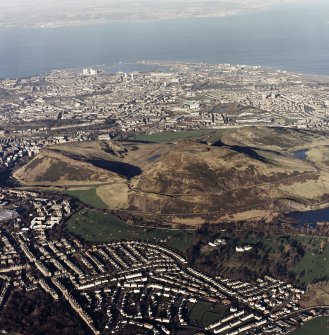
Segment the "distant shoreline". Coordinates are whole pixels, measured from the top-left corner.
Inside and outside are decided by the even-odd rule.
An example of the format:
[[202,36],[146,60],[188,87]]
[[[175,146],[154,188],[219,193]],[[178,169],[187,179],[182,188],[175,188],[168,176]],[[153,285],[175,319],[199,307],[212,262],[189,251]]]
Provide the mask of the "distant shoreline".
[[217,18],[237,15],[252,12],[261,11],[276,5],[283,5],[292,2],[292,0],[267,0],[267,4],[259,0],[249,0],[247,4],[242,0],[236,0],[230,4],[224,0],[209,0],[206,4],[202,1],[195,0],[189,3],[183,0],[153,3],[149,1],[130,1],[125,7],[118,1],[113,0],[102,3],[102,1],[95,2],[95,6],[91,7],[86,4],[76,8],[67,1],[67,4],[49,5],[51,1],[45,2],[41,12],[38,6],[31,7],[23,3],[20,9],[9,8],[0,8],[0,30],[4,29],[19,28],[33,28],[42,29],[55,28],[76,27],[116,21],[137,21],[142,22],[146,21],[161,20],[190,19],[193,18]]
[[[204,63],[185,61],[176,61],[154,60],[137,60],[134,62],[115,62],[111,64],[93,65],[53,69],[35,74],[25,76],[17,77],[0,77],[0,81],[13,80],[27,79],[35,77],[40,77],[44,76],[48,73],[57,72],[63,72],[67,71],[74,72],[81,72],[85,68],[93,68],[102,70],[106,73],[114,73],[125,72],[129,73],[136,72],[154,72],[156,67],[156,70],[162,70],[162,72],[169,72],[164,69],[172,67],[173,66],[182,65],[190,66],[199,64],[212,66],[216,65],[221,66],[226,64],[222,63]],[[304,73],[300,73],[293,71],[278,69],[268,66],[253,64],[233,64],[232,62],[231,66],[242,66],[251,68],[254,67],[258,67],[270,71],[281,72],[304,77],[305,78],[310,78],[318,80],[324,80],[325,82],[329,82],[329,75],[325,75]],[[112,68],[117,70],[111,71],[107,71],[106,68]],[[125,67],[127,66],[131,68],[127,70]],[[141,65],[145,67],[145,69],[141,69]],[[146,69],[147,66],[150,69]]]
[[[327,33],[328,25],[324,23],[327,19],[323,13],[321,19],[309,17],[308,13],[292,18],[281,7],[275,10],[254,11],[228,17],[176,18],[157,20],[125,20],[99,21],[97,25],[92,21],[84,20],[83,25],[47,28],[24,28],[0,29],[0,78],[18,78],[38,75],[53,70],[89,67],[95,64],[113,64],[121,61],[130,63],[143,59],[158,61],[215,64],[223,63],[257,65],[308,75],[329,75],[329,42]],[[307,27],[303,24],[308,18],[310,21]],[[286,33],[282,37],[282,28]]]
[[62,22],[52,22],[48,23],[42,22],[38,23],[22,24],[20,21],[15,24],[4,24],[0,25],[0,32],[12,29],[50,29],[71,28],[75,28],[92,26],[116,22],[136,22],[141,23],[145,22],[168,21],[185,20],[192,19],[223,18],[237,15],[242,13],[236,12],[230,13],[206,14],[202,15],[166,16],[158,16],[138,17],[140,16],[126,18],[122,17],[114,18],[106,18],[95,20],[74,21],[72,22],[68,21]]

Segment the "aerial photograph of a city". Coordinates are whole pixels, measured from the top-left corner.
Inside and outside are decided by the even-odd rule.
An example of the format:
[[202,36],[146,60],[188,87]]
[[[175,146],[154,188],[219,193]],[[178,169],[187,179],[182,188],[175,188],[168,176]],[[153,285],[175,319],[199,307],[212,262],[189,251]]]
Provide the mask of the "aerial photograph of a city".
[[143,334],[212,335],[329,335],[329,1],[323,0],[0,0],[0,335],[128,335]]

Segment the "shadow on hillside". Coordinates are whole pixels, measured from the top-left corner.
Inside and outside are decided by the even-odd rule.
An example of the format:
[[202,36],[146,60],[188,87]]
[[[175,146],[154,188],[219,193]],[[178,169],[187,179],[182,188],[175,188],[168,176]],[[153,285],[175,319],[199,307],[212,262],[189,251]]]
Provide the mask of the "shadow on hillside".
[[219,140],[214,143],[211,145],[218,147],[225,147],[233,151],[244,154],[249,157],[260,161],[264,163],[269,163],[269,161],[265,158],[257,153],[257,151],[250,147],[246,147],[234,145],[234,146],[227,145],[223,142]]
[[123,162],[109,161],[99,159],[95,159],[93,160],[89,160],[87,161],[97,167],[116,173],[127,178],[128,179],[130,179],[142,173],[142,171],[139,167],[126,163]]

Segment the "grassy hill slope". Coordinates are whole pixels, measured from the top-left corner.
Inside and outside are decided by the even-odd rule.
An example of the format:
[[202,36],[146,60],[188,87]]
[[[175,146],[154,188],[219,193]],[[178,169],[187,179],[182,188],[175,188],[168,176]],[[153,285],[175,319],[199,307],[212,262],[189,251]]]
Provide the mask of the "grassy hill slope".
[[55,151],[49,150],[44,150],[36,157],[26,165],[14,172],[14,177],[21,183],[25,185],[65,186],[68,185],[89,185],[117,182],[120,178],[115,174],[109,171],[97,167],[89,163],[71,158]]
[[[264,127],[244,127],[200,132],[194,137],[183,132],[180,140],[180,132],[175,133],[175,142],[170,138],[166,144],[163,134],[153,134],[147,142],[147,136],[142,137],[144,142],[133,141],[129,142],[80,142],[54,146],[43,151],[29,163],[15,172],[14,177],[23,184],[28,185],[65,186],[77,191],[74,187],[96,187],[92,194],[100,198],[110,209],[117,210],[121,216],[142,222],[197,225],[206,222],[216,222],[265,218],[271,220],[276,215],[285,211],[310,209],[329,205],[329,172],[327,139],[324,135],[304,130]],[[296,157],[295,151],[305,148],[305,158]]]

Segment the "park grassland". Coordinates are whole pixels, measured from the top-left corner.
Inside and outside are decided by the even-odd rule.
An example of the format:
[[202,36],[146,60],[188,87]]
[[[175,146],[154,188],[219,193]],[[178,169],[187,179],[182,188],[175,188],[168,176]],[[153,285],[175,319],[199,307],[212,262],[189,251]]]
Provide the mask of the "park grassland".
[[89,188],[87,189],[78,189],[66,191],[66,194],[79,199],[82,202],[95,208],[100,209],[107,209],[108,207],[97,194],[96,189],[97,188]]
[[[257,247],[260,256],[269,255],[273,260],[285,263],[291,256],[291,250],[292,246],[301,246],[304,252],[299,258],[296,263],[288,268],[288,272],[296,275],[296,279],[295,284],[299,286],[306,286],[309,284],[318,282],[329,279],[329,241],[328,237],[299,235],[285,235],[265,234],[262,236],[257,232],[247,234],[233,235],[224,232],[213,235],[213,239],[219,238],[223,238],[229,241],[235,239],[235,244],[249,244]],[[233,256],[224,262],[231,266],[234,265],[235,267],[246,266],[253,270],[261,272],[262,263],[243,263],[243,261]]]
[[307,322],[301,327],[290,333],[290,335],[328,335],[329,333],[329,317],[319,317]]
[[[184,253],[192,246],[198,242],[199,238],[196,231],[183,229],[177,230],[173,229],[144,227],[128,224],[116,217],[106,212],[103,212],[98,209],[89,209],[85,208],[74,214],[68,221],[66,226],[69,232],[90,242],[111,242],[117,240],[142,240],[155,243],[162,243],[172,248]],[[314,283],[329,277],[329,245],[326,238],[305,236],[288,236],[272,235],[270,239],[268,236],[262,239],[264,252],[273,255],[279,255],[282,251],[283,246],[294,241],[298,241],[303,244],[305,252],[304,256],[289,271],[297,274],[296,278],[299,284],[306,284]],[[94,200],[95,189],[91,189],[79,196],[90,203]],[[244,244],[256,244],[260,240],[255,240],[253,235],[238,242]],[[101,208],[102,203],[100,201],[97,208]],[[218,237],[216,233],[214,236]]]
[[[301,242],[305,251],[305,253],[301,260],[293,267],[290,270],[297,275],[301,283],[307,284],[317,282],[329,278],[329,244],[327,244],[327,237],[302,236],[294,235],[288,237],[291,241],[294,240]],[[273,240],[268,242],[269,252],[278,252],[273,242],[279,239],[283,239],[288,238],[285,236],[276,236]]]
[[199,130],[182,131],[176,132],[165,132],[148,135],[139,135],[132,138],[129,140],[139,142],[137,141],[145,142],[160,143],[164,143],[171,142],[184,139],[189,139],[198,138],[208,134],[212,131],[211,130],[201,129]]
[[190,303],[186,304],[189,312],[188,315],[190,321],[198,326],[202,327],[206,327],[222,318],[227,311],[228,313],[228,307],[217,303],[213,303],[205,301],[199,301],[194,304]]
[[[299,275],[305,283],[309,283],[316,282],[322,280],[327,280],[329,277],[329,244],[327,244],[327,238],[323,237],[299,236],[301,237],[296,237],[303,245],[306,251],[304,256],[300,262],[291,270]],[[329,335],[329,329],[328,332]]]
[[104,213],[96,210],[88,209],[83,209],[73,215],[68,221],[66,225],[67,230],[75,235],[83,238],[84,240],[92,242],[110,242],[118,240],[144,240],[153,243],[163,243],[172,248],[184,253],[189,247],[195,243],[195,232],[190,230],[175,230],[156,228],[151,228],[129,225],[118,218],[108,213]]

